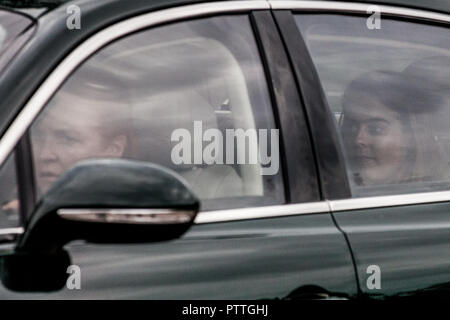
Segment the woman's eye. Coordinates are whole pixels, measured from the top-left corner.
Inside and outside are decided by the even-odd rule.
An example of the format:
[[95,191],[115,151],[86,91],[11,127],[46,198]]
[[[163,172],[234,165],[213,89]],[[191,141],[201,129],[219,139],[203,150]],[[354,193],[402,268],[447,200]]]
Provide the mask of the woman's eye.
[[62,142],[69,144],[73,144],[78,142],[79,141],[77,138],[66,132],[57,131],[55,134],[57,139],[61,141]]
[[66,143],[70,144],[74,144],[79,142],[79,140],[75,138],[70,136],[66,136],[65,139]]
[[383,135],[386,131],[386,126],[382,124],[370,124],[368,127],[368,131],[370,135],[376,136]]

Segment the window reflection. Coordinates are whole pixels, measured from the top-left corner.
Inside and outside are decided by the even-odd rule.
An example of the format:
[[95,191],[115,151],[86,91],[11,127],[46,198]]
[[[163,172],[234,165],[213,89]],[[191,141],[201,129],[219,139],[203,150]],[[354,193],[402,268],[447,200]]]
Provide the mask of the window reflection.
[[15,169],[15,153],[13,153],[5,162],[1,167],[0,174],[0,229],[7,228],[18,227],[20,224],[19,212],[20,208],[18,197],[16,170]]
[[297,14],[296,22],[304,38],[316,67],[331,111],[334,115],[343,149],[353,196],[384,195],[388,194],[448,190],[450,183],[450,37],[448,28],[436,25],[415,23],[384,18],[382,29],[372,31],[366,27],[366,17],[352,15],[312,14]]
[[47,192],[60,176],[80,161],[91,158],[116,158],[129,156],[130,140],[128,132],[129,121],[125,114],[128,110],[119,99],[124,93],[119,84],[114,84],[112,80],[97,82],[92,77],[88,79],[86,75],[80,75],[85,80],[68,82],[64,90],[57,94],[32,126],[31,131],[37,186],[41,195]]
[[401,183],[435,181],[443,178],[445,162],[438,147],[438,137],[434,131],[436,115],[445,108],[444,101],[440,95],[436,95],[433,86],[428,82],[423,82],[423,74],[416,74],[409,69],[402,73],[383,71],[378,71],[367,73],[352,81],[345,91],[343,98],[343,114],[341,130],[354,180],[359,185],[397,184]]
[[[214,17],[182,22],[143,31],[123,38],[102,49],[78,68],[49,102],[32,126],[31,132],[37,184],[41,195],[48,191],[59,177],[81,160],[93,158],[127,158],[155,163],[174,170],[187,181],[192,189],[202,201],[202,210],[282,203],[284,191],[280,173],[265,176],[261,175],[261,163],[237,163],[236,144],[230,148],[235,158],[230,162],[190,161],[178,163],[172,159],[172,151],[181,142],[172,139],[172,133],[179,129],[186,130],[192,139],[189,143],[191,153],[205,150],[209,142],[204,139],[204,133],[210,131],[224,136],[228,129],[256,130],[261,129],[271,130],[275,125],[267,87],[262,66],[248,16],[244,15]],[[199,132],[194,129],[194,123],[200,123],[202,128]],[[220,158],[221,149],[213,155]]]

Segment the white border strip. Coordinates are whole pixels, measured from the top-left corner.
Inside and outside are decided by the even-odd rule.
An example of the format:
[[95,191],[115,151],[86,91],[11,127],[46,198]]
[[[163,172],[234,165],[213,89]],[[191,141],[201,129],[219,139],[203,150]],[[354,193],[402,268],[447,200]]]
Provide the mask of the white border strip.
[[12,235],[16,234],[18,235],[23,234],[24,230],[22,227],[17,227],[19,228],[12,228],[0,229],[0,236],[5,235]]
[[367,3],[338,2],[324,1],[310,1],[268,0],[272,9],[302,10],[311,11],[309,10],[320,11],[329,11],[352,12],[368,14],[368,9],[374,6],[378,7],[381,11],[381,14],[386,14],[404,17],[418,18],[442,22],[450,22],[450,15],[432,12],[424,10],[393,6]]
[[372,208],[378,208],[394,206],[411,205],[432,203],[445,202],[450,201],[450,191],[443,191],[441,192],[437,192],[419,193],[399,195],[369,197],[327,201],[329,202],[331,211],[334,212]]
[[185,18],[190,18],[210,14],[215,14],[225,12],[236,12],[265,9],[270,9],[269,2],[258,0],[253,1],[235,1],[210,3],[190,5],[163,10],[144,14],[118,23],[100,31],[85,41],[69,54],[56,68],[51,74],[42,84],[13,122],[0,141],[0,164],[2,164],[16,145],[20,138],[26,131],[40,111],[60,85],[70,74],[74,70],[84,61],[95,52],[112,41],[127,34],[149,27],[159,24]]
[[196,224],[235,221],[251,219],[268,218],[298,215],[325,213],[333,213],[345,211],[402,206],[407,205],[417,205],[431,203],[450,202],[450,191],[437,192],[419,193],[400,195],[387,196],[356,198],[340,200],[329,200],[318,202],[282,205],[274,206],[258,207],[202,212],[198,213],[194,223]]
[[244,220],[252,219],[269,218],[288,216],[308,214],[325,213],[329,213],[329,205],[325,201],[297,204],[290,204],[273,206],[257,207],[223,210],[204,212],[199,212],[194,222],[195,224],[199,224],[220,222]]
[[[450,191],[443,191],[441,192],[417,193],[413,194],[373,197],[347,199],[341,200],[329,200],[317,202],[268,206],[245,208],[199,212],[195,219],[194,224],[200,224],[238,221],[254,219],[274,218],[279,217],[337,212],[368,209],[400,206],[407,205],[417,205],[431,203],[450,202]],[[12,228],[8,229],[0,229],[0,235],[21,234],[24,232],[23,228]]]

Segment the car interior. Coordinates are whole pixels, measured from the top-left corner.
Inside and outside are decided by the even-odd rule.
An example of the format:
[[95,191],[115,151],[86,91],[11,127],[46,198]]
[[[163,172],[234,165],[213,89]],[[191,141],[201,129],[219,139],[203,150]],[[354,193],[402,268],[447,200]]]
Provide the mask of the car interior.
[[[343,121],[343,96],[346,89],[353,80],[366,73],[381,71],[391,71],[403,73],[415,67],[415,73],[424,76],[426,82],[436,82],[434,95],[441,97],[446,101],[442,105],[450,107],[450,90],[448,86],[450,75],[448,67],[450,59],[450,49],[447,42],[439,42],[433,43],[428,34],[434,30],[427,30],[421,25],[408,24],[386,19],[382,21],[383,25],[382,30],[390,30],[380,34],[363,27],[365,20],[355,16],[322,15],[315,19],[306,15],[297,18],[297,22],[307,43],[319,74],[329,106],[335,117],[337,127],[340,131]],[[447,126],[450,121],[450,108],[440,108],[434,116],[432,128],[436,145],[438,146],[439,156],[444,165],[439,181],[424,181],[420,183],[407,183],[403,185],[382,185],[361,187],[352,183],[352,196],[373,196],[385,194],[387,190],[397,193],[404,193],[446,190],[450,183],[450,141]],[[435,33],[440,34],[437,27]],[[423,69],[426,65],[428,70]]]

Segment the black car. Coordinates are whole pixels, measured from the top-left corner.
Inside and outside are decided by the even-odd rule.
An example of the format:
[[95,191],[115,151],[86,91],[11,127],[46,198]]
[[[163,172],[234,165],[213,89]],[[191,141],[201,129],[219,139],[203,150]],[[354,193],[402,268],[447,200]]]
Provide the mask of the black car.
[[50,1],[0,1],[0,263],[0,299],[399,299],[423,297],[450,298],[450,2],[443,0],[431,2],[399,0],[346,2],[336,1],[272,1],[98,0]]

